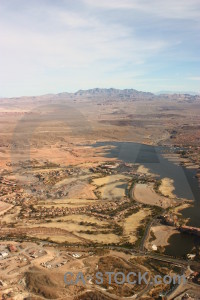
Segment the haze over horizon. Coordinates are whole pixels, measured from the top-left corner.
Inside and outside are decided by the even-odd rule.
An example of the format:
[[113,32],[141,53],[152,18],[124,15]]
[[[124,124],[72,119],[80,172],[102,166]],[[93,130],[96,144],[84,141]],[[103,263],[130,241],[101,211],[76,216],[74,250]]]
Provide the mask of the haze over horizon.
[[2,0],[0,4],[0,63],[1,67],[0,76],[0,97],[8,97],[29,96],[65,92],[75,92],[80,89],[101,88],[108,88],[112,87],[121,89],[132,88],[142,91],[157,93],[163,90],[173,92],[181,91],[199,93],[200,73],[200,58],[199,54],[200,42],[200,2],[196,0],[176,0],[162,1],[154,0],[150,2],[145,0],[112,0],[108,1],[84,0],[70,1],[72,0],[48,1]]
[[17,98],[36,97],[41,97],[50,95],[54,96],[58,95],[59,96],[64,94],[68,94],[75,95],[81,92],[88,92],[92,94],[90,95],[97,95],[101,93],[108,93],[109,96],[110,92],[113,94],[115,91],[119,91],[126,94],[127,90],[130,93],[148,94],[152,94],[159,97],[159,96],[166,95],[175,95],[177,94],[195,96],[199,96],[200,94],[199,92],[185,91],[161,91],[153,93],[153,92],[138,90],[133,88],[117,89],[112,87],[110,88],[101,88],[95,87],[97,88],[86,89],[82,89],[74,91],[75,92],[64,91],[56,93],[49,93],[30,95],[25,95],[6,97],[2,97],[0,94],[0,99],[4,99],[9,98],[7,99]]

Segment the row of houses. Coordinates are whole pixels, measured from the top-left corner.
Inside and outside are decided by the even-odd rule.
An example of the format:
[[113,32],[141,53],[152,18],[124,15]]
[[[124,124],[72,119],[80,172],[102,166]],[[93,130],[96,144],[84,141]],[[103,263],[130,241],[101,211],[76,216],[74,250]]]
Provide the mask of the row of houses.
[[[21,213],[21,217],[24,218],[29,218],[48,217],[55,217],[68,215],[75,214],[81,214],[79,213],[85,214],[89,212],[93,213],[98,215],[98,211],[100,213],[104,210],[111,210],[116,208],[119,206],[119,202],[108,202],[106,203],[86,206],[80,207],[70,208],[72,207],[42,207],[38,206],[34,207],[34,210],[31,210],[30,207],[26,207]],[[124,201],[120,202],[120,204],[125,203],[125,199]]]

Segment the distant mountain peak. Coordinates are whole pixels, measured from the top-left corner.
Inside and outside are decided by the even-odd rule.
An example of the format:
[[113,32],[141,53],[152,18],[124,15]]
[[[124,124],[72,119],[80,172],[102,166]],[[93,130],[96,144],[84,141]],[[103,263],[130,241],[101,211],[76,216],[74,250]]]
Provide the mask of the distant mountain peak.
[[124,89],[106,88],[92,88],[94,89],[80,90],[74,93],[75,95],[80,96],[84,96],[82,95],[89,96],[110,96],[116,96],[114,95],[123,96],[137,96],[141,95],[146,96],[146,95],[150,96],[154,96],[154,94],[152,93],[143,92],[133,89]]

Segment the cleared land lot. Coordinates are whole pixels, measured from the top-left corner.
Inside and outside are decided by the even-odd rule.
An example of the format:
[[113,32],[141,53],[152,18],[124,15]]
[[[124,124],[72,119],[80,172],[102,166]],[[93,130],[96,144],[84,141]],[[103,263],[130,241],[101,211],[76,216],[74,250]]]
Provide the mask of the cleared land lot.
[[[91,226],[89,226],[79,225],[78,223],[74,223],[67,221],[69,222],[59,222],[41,223],[40,225],[41,227],[54,228],[59,228],[64,229],[70,232],[74,232],[75,233],[79,231],[85,231],[89,230],[92,231],[96,231],[95,227]],[[38,227],[38,225],[32,225],[31,228]]]
[[150,242],[147,242],[146,247],[151,250],[152,250],[152,245],[156,245],[158,247],[164,247],[168,245],[169,244],[168,241],[171,236],[171,235],[176,234],[180,233],[179,232],[175,227],[162,225],[158,225],[151,228],[151,232],[152,231],[154,235],[154,239]]
[[70,188],[68,191],[68,198],[72,198],[87,199],[97,199],[97,198],[94,192],[95,188],[94,186],[85,182],[79,182],[77,183],[71,187]]
[[116,235],[111,233],[105,234],[93,234],[77,233],[77,235],[88,240],[99,243],[106,244],[118,243],[120,242],[120,238]]
[[157,194],[153,189],[153,185],[151,184],[143,184],[139,183],[137,184],[136,184],[133,190],[134,199],[137,201],[145,204],[158,206],[163,208],[167,208],[173,206],[175,203],[175,201],[169,198],[167,198]]
[[130,177],[123,175],[118,174],[116,175],[106,176],[104,177],[93,179],[93,183],[98,186],[103,186],[103,185],[112,183],[118,181],[126,181],[130,180]]
[[6,212],[12,208],[14,206],[10,204],[2,201],[0,201],[0,215],[4,214]]
[[97,191],[102,199],[108,199],[108,200],[112,199],[116,199],[121,198],[125,196],[125,191],[127,187],[129,181],[131,177],[123,175],[118,174],[116,175],[112,175],[99,178],[93,179],[93,184],[97,186]]
[[129,242],[131,243],[135,243],[137,240],[137,230],[140,225],[142,225],[143,222],[146,218],[148,216],[151,214],[151,210],[149,209],[143,209],[138,212],[131,215],[127,218],[126,219],[124,223],[124,231],[125,235],[129,237]]
[[125,190],[127,186],[127,183],[124,181],[120,181],[105,185],[99,188],[98,191],[100,192],[102,200],[103,199],[117,199],[121,198],[125,196]]
[[91,177],[91,174],[85,174],[87,175],[83,175],[78,177],[71,177],[63,179],[55,184],[55,187],[61,187],[61,186],[70,184],[77,181],[78,180],[83,180],[87,179]]

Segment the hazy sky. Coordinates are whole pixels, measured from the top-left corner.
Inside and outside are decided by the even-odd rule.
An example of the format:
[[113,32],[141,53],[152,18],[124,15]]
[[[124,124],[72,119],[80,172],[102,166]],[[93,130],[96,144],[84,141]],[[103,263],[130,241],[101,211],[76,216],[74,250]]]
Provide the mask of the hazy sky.
[[200,91],[200,0],[0,0],[0,96],[37,95],[47,93],[53,93],[98,87],[133,88],[141,90],[155,92],[163,90]]

